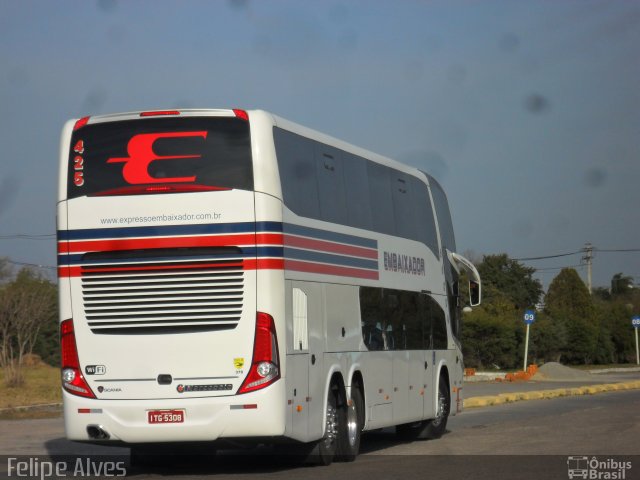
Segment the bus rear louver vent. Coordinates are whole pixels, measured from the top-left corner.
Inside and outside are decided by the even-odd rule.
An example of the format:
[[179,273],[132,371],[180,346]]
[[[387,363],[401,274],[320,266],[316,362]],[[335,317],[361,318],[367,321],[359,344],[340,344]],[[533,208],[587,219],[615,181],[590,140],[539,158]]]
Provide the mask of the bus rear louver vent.
[[82,267],[82,284],[84,313],[89,326],[94,334],[118,334],[181,333],[232,329],[236,327],[242,315],[244,286],[241,254],[234,258],[232,252],[193,252],[188,249],[158,251],[153,257],[147,251],[142,259],[140,255],[127,255],[120,252],[114,255],[98,254],[86,254],[84,259],[93,263]]

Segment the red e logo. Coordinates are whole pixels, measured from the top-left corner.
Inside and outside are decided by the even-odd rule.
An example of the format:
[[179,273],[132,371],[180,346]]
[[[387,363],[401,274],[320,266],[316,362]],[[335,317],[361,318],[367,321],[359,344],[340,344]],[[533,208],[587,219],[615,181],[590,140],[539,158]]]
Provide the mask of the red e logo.
[[198,137],[207,138],[207,131],[197,131],[195,132],[176,132],[143,134],[139,134],[132,137],[128,143],[127,150],[129,157],[113,158],[108,159],[106,163],[113,163],[124,162],[123,173],[124,179],[130,184],[168,183],[185,182],[195,182],[196,176],[186,177],[162,178],[151,177],[148,172],[149,164],[154,161],[161,160],[188,158],[200,158],[202,155],[189,155],[159,156],[154,153],[153,148],[153,144],[157,139],[163,138]]

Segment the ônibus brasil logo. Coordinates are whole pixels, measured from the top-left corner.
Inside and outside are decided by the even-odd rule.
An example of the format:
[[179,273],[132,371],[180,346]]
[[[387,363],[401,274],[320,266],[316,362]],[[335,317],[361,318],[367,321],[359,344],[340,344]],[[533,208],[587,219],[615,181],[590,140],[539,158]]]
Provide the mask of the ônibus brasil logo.
[[567,460],[568,476],[569,479],[580,478],[586,480],[625,480],[627,477],[627,470],[632,469],[632,462],[617,459],[609,458],[602,460],[596,457],[582,456],[569,456]]

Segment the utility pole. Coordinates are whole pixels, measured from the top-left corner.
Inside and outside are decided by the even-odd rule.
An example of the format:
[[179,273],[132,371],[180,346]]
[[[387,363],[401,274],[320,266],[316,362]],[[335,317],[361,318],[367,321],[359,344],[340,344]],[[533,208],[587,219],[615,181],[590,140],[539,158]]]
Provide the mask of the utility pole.
[[585,256],[581,259],[586,262],[587,268],[587,286],[590,295],[592,292],[592,261],[593,257],[592,253],[593,251],[593,247],[591,243],[587,242],[584,248]]

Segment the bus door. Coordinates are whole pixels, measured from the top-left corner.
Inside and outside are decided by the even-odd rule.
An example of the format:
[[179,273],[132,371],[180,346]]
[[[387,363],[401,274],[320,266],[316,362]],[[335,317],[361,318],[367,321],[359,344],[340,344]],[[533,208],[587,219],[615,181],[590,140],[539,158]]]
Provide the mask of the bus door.
[[423,388],[422,392],[423,398],[423,418],[431,418],[435,417],[435,396],[437,376],[436,366],[437,359],[434,341],[434,315],[437,310],[437,304],[431,294],[426,293],[422,295],[422,302],[420,306],[420,310],[424,320],[423,327],[423,342],[424,348],[423,355],[424,365]]
[[287,396],[292,402],[290,406],[291,426],[287,431],[290,437],[302,441],[308,441],[322,437],[324,400],[325,394],[324,390],[325,382],[323,376],[323,329],[321,301],[322,297],[322,289],[320,285],[304,282],[291,282],[292,288],[287,288],[287,293],[291,292],[291,297],[287,299],[287,304],[291,306],[291,341],[287,346]]

